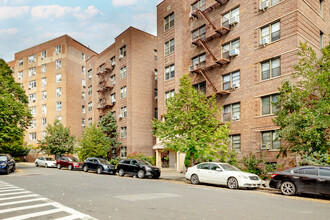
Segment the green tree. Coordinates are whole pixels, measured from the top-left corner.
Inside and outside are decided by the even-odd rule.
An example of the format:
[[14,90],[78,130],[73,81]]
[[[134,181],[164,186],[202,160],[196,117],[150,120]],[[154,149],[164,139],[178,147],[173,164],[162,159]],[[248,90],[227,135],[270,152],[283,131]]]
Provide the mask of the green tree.
[[85,160],[88,157],[100,157],[106,159],[107,159],[109,150],[111,149],[110,143],[108,138],[103,132],[100,128],[95,125],[90,125],[92,126],[87,127],[83,134],[82,138],[80,140],[80,147],[78,150],[78,155],[81,160]]
[[329,94],[330,82],[330,44],[322,50],[322,57],[318,59],[314,50],[305,43],[300,45],[300,50],[298,54],[300,56],[299,63],[295,68],[293,75],[298,81],[295,85],[289,81],[285,81],[279,89],[280,93],[277,102],[273,104],[279,109],[276,114],[278,116],[273,120],[276,125],[280,127],[279,135],[284,141],[281,147],[280,154],[286,155],[288,151],[294,152],[298,154],[305,155],[313,154],[315,152],[324,153],[328,153],[330,145],[329,139],[330,125],[330,98]]
[[72,153],[74,148],[75,140],[75,136],[71,136],[70,133],[70,128],[64,127],[64,126],[60,121],[56,119],[53,124],[48,124],[46,128],[46,135],[43,140],[38,140],[38,141],[40,145],[40,149],[46,153],[51,155],[58,154]]
[[25,146],[27,144],[25,143],[24,145],[23,138],[22,136],[20,139],[11,143],[5,144],[0,147],[0,152],[5,152],[11,154],[11,156],[15,157],[20,156],[25,156],[30,152],[30,148]]
[[28,99],[24,91],[19,84],[14,81],[13,72],[3,59],[0,59],[0,152],[9,152],[14,155],[22,154],[21,150],[24,150],[23,146],[23,142],[24,132],[29,125],[32,116],[28,107]]
[[[115,150],[117,150],[117,146],[118,148],[122,143],[117,140],[118,138],[117,128],[118,128],[116,121],[115,113],[111,111],[110,111],[99,121],[98,125],[101,130],[106,136],[109,142],[110,148],[110,149]],[[112,158],[112,154],[110,152],[109,154],[109,158]]]
[[184,75],[180,80],[180,86],[179,93],[175,94],[173,98],[168,99],[166,103],[167,107],[165,117],[165,121],[153,119],[154,135],[157,137],[163,142],[167,149],[184,153],[191,158],[191,165],[193,165],[195,160],[213,160],[218,158],[220,151],[223,155],[228,153],[227,149],[229,128],[229,123],[222,125],[219,120],[221,113],[221,108],[217,105],[215,96],[208,98],[202,93],[193,88],[191,83],[191,79],[188,75]]

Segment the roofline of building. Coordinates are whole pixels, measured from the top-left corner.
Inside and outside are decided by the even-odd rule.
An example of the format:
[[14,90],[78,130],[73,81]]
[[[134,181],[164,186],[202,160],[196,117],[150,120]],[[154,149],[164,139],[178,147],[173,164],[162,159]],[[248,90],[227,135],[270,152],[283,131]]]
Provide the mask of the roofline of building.
[[156,7],[157,7],[161,4],[165,2],[165,0],[161,1],[160,3],[158,3]]

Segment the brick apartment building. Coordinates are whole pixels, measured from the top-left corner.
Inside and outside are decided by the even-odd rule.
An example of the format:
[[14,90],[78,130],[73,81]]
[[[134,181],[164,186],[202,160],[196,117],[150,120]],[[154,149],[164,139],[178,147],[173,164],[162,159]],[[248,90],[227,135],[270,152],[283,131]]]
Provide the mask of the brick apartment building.
[[215,94],[219,105],[223,106],[222,121],[232,121],[230,128],[231,147],[239,151],[241,156],[251,152],[258,153],[265,152],[267,162],[277,162],[275,156],[281,143],[276,138],[277,127],[272,122],[276,109],[271,105],[276,99],[277,89],[285,79],[291,79],[292,67],[298,63],[298,50],[299,42],[307,42],[319,53],[321,47],[325,46],[329,40],[329,26],[330,6],[329,1],[315,0],[189,0],[182,1],[170,0],[164,0],[157,7],[158,63],[158,111],[159,117],[165,113],[165,100],[179,90],[179,79],[188,72],[192,78],[195,88],[209,95]]
[[29,104],[33,117],[31,124],[26,133],[24,141],[30,144],[35,145],[45,134],[45,129],[48,123],[53,123],[56,118],[60,120],[66,126],[71,128],[71,133],[76,136],[80,136],[82,132],[81,119],[84,115],[81,113],[81,94],[84,89],[82,83],[85,79],[85,60],[97,53],[68,36],[65,35],[19,52],[15,53],[15,60],[8,63],[14,71],[14,77],[16,82],[20,83],[25,90],[29,100]]
[[115,42],[99,54],[91,57],[86,63],[86,90],[82,95],[83,99],[82,104],[82,111],[85,117],[82,118],[82,125],[86,126],[92,123],[97,123],[101,117],[109,111],[114,111],[116,115],[119,136],[119,140],[123,145],[114,154],[125,158],[127,154],[138,153],[142,153],[149,156],[154,155],[152,147],[155,143],[155,139],[152,134],[152,125],[151,120],[155,117],[157,109],[157,103],[155,100],[155,93],[157,84],[155,74],[157,77],[157,37],[132,27],[130,27],[115,38]]

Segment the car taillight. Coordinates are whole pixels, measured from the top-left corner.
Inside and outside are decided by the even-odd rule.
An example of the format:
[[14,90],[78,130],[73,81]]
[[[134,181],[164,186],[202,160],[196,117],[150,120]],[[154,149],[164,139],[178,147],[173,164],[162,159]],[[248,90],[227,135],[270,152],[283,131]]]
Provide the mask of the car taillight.
[[271,176],[271,180],[272,179],[279,174],[272,174]]

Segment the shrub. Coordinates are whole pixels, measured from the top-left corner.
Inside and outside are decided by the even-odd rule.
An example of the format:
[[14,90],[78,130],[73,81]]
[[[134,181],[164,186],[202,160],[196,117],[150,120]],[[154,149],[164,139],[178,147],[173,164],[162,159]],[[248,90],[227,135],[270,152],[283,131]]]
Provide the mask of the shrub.
[[150,156],[148,157],[141,153],[137,154],[138,153],[134,153],[126,156],[128,157],[126,158],[131,159],[144,160],[149,162],[150,164],[154,165],[156,164],[156,160],[155,156]]
[[253,173],[259,176],[260,175],[264,173],[263,170],[258,167],[260,163],[264,163],[265,161],[262,155],[259,159],[255,154],[254,155],[251,151],[250,154],[248,156],[244,156],[242,160],[242,162],[246,168],[244,171],[248,172]]
[[108,162],[114,165],[116,165],[123,159],[119,157],[115,157],[117,158],[113,158]]
[[306,155],[302,156],[302,160],[301,165],[325,165],[329,164],[329,155],[327,153],[323,154],[318,152],[315,152],[309,155]]
[[20,158],[16,157],[14,159],[16,163],[20,162]]

